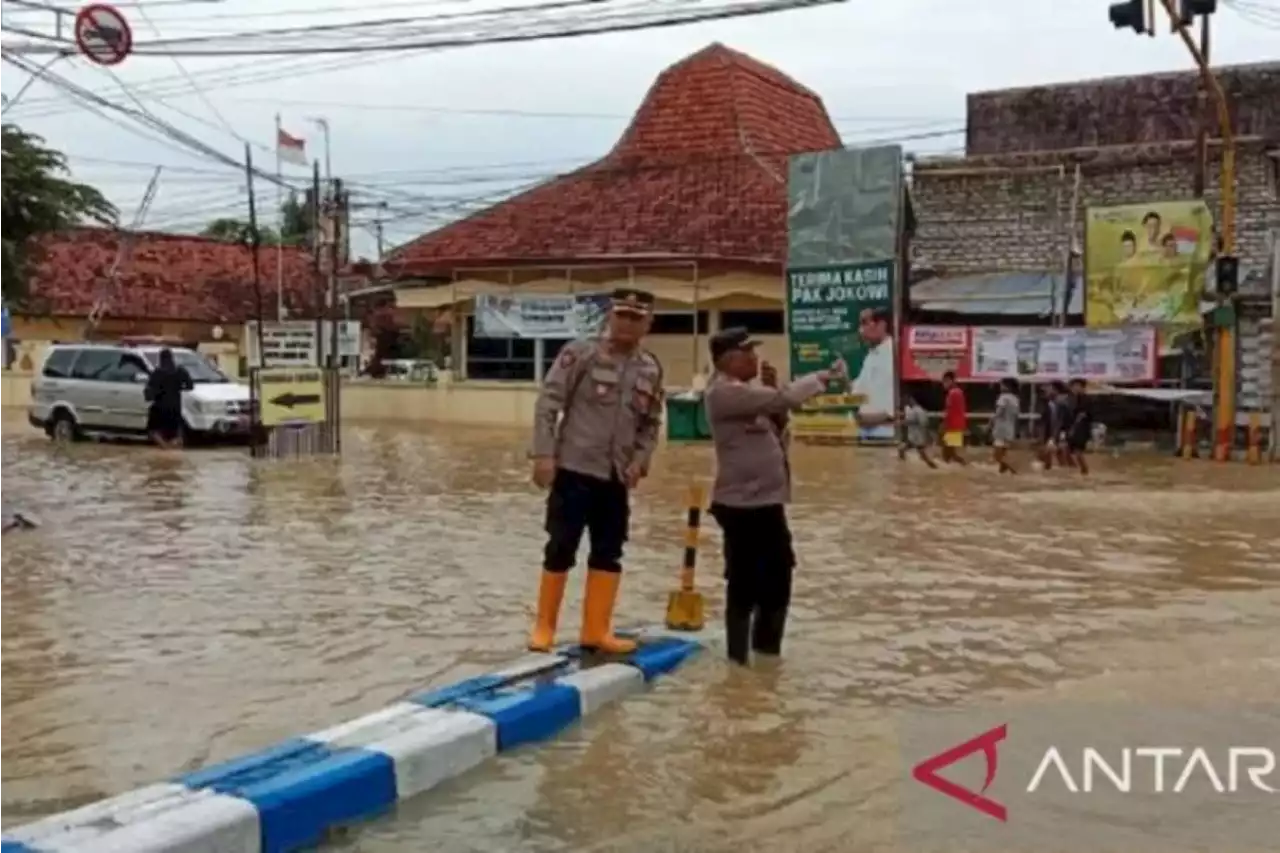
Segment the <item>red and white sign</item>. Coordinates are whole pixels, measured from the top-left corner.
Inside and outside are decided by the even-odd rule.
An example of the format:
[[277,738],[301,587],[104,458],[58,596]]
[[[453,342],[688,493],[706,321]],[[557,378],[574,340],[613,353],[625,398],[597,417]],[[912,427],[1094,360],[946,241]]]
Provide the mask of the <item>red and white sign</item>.
[[119,10],[107,4],[91,4],[81,8],[75,16],[75,41],[81,53],[92,62],[104,66],[113,66],[122,62],[131,52],[133,45],[131,28]]
[[906,346],[902,348],[902,362],[901,371],[903,380],[926,380],[939,381],[946,372],[954,372],[959,381],[969,381],[972,357],[971,340],[971,329],[963,326],[914,326],[906,328]]
[[946,327],[920,326],[907,328],[901,358],[902,379],[936,381],[950,370],[960,382],[994,382],[1006,377],[1037,383],[1080,378],[1093,382],[1120,383],[1144,383],[1156,380],[1158,372],[1157,330],[1153,327],[1130,327],[1117,329],[996,327]]

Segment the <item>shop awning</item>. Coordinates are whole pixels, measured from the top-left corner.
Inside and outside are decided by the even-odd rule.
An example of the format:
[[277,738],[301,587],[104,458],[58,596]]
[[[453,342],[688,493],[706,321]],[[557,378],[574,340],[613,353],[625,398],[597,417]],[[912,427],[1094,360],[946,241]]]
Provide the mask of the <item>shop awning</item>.
[[[1051,316],[1056,308],[1060,312],[1065,293],[1065,276],[1059,273],[1041,272],[1014,272],[931,278],[914,284],[910,290],[911,305],[918,311],[981,315]],[[1067,314],[1078,315],[1083,314],[1083,291],[1081,279],[1077,277],[1073,286]]]

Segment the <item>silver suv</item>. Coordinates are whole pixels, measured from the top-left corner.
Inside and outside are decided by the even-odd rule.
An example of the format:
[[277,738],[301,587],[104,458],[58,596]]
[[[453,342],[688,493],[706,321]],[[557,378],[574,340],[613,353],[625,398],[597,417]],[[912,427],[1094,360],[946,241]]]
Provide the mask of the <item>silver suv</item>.
[[[72,344],[51,346],[31,389],[30,423],[58,440],[77,440],[85,437],[145,439],[149,407],[144,391],[151,372],[157,364],[161,347],[128,347],[111,344]],[[241,438],[249,434],[251,405],[249,387],[231,380],[204,357],[189,349],[170,347],[177,365],[189,372],[195,388],[182,394],[182,414],[186,439]]]

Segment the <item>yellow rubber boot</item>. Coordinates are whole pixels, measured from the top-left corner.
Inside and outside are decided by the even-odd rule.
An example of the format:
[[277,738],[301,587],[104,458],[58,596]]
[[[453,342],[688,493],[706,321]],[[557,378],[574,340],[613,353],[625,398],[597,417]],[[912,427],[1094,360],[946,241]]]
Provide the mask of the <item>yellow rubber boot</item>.
[[529,651],[548,652],[553,648],[559,614],[567,582],[568,572],[552,572],[543,570],[541,577],[538,599],[536,621],[528,643]]
[[635,650],[637,644],[633,641],[616,637],[612,633],[611,624],[621,578],[620,572],[589,570],[583,607],[583,621],[580,642],[585,649],[608,654],[626,654]]

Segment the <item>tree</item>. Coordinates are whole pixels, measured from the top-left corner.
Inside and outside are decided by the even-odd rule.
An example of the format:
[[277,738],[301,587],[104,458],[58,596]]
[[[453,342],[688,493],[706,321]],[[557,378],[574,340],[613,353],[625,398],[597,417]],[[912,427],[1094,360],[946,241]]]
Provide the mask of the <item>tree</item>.
[[6,300],[19,304],[27,295],[26,281],[31,265],[38,261],[37,238],[83,224],[88,221],[103,225],[115,225],[118,210],[96,188],[73,181],[63,154],[46,146],[42,137],[27,133],[14,124],[6,123],[1,126],[3,154],[2,184],[3,254],[3,290]]
[[[262,246],[274,246],[281,243],[287,246],[307,245],[310,231],[310,216],[306,205],[299,200],[296,193],[292,192],[281,204],[279,211],[284,240],[272,225],[259,224],[260,241]],[[223,241],[248,243],[249,227],[248,221],[234,217],[221,217],[210,222],[201,232],[202,236]]]
[[[212,220],[201,232],[201,236],[225,242],[246,244],[250,243],[249,225],[247,221],[232,217],[223,217]],[[269,226],[259,226],[261,245],[268,246],[274,246],[278,241],[278,237],[275,231]]]

